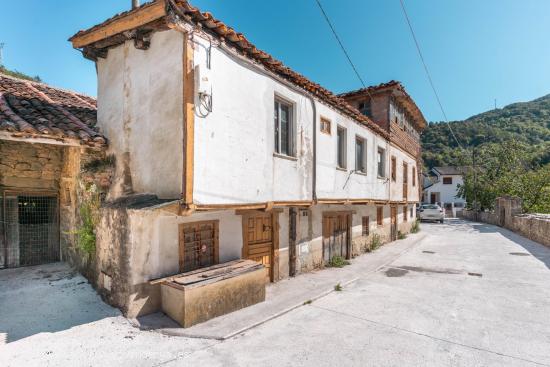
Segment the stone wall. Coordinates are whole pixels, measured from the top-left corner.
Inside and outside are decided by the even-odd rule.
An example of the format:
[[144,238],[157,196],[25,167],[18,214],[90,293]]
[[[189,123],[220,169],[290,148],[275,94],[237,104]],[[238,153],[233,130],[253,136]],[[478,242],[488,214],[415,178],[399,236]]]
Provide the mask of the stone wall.
[[6,141],[0,141],[0,187],[7,189],[29,189],[52,190],[57,191],[59,187],[60,177],[62,166],[64,148],[59,146],[42,144],[32,144],[20,142]]
[[546,246],[550,247],[550,216],[531,214],[522,214],[521,199],[514,197],[501,197],[496,200],[495,210],[490,212],[482,212],[476,213],[470,210],[466,210],[462,211],[462,217],[469,220],[478,221],[500,226],[506,228],[523,236]]

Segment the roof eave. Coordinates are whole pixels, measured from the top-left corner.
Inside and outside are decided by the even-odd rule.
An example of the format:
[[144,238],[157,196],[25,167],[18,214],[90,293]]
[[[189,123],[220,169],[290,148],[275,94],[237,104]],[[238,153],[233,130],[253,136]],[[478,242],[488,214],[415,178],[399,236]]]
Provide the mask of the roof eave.
[[98,25],[83,31],[78,32],[69,39],[75,49],[81,48],[123,32],[132,30],[141,26],[159,19],[166,15],[166,6],[164,0],[155,0],[130,11],[117,15],[112,18]]

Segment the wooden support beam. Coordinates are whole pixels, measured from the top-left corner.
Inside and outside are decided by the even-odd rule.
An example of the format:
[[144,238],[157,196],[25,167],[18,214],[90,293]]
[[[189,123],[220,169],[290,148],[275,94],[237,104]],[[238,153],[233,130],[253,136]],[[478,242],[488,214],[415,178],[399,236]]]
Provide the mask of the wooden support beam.
[[120,33],[131,30],[158,19],[166,15],[165,6],[165,1],[159,0],[143,6],[137,9],[119,17],[105,24],[76,35],[71,38],[70,39],[74,48],[80,48]]
[[194,85],[195,81],[194,72],[194,62],[193,49],[188,32],[182,35],[184,40],[183,49],[183,139],[183,170],[182,185],[183,187],[182,194],[184,202],[188,206],[193,204],[194,153]]

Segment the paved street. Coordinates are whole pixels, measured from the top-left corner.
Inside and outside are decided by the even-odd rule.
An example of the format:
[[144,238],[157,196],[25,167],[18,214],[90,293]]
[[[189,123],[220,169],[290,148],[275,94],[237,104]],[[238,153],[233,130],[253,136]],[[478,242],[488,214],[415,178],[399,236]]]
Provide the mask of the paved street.
[[[267,366],[538,366],[550,366],[550,250],[498,227],[459,221],[442,224],[422,224],[422,231],[428,235],[377,272],[357,274],[358,280],[345,287],[341,292],[334,292],[225,341],[167,336],[155,331],[141,331],[134,328],[115,312],[107,308],[90,319],[66,327],[21,332],[15,341],[7,335],[7,344],[0,346],[0,365],[135,365]],[[6,291],[2,276],[0,272],[0,292]],[[6,307],[6,299],[1,295],[0,307]],[[0,315],[0,335],[4,331]],[[377,251],[388,251],[390,244]]]

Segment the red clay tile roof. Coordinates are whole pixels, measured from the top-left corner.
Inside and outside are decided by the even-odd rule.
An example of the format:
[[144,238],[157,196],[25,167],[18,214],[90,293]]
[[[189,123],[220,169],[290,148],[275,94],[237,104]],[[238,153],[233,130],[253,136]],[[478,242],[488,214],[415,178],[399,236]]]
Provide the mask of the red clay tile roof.
[[[387,132],[342,98],[334,94],[320,85],[311,81],[302,75],[294,71],[267,53],[258,49],[242,34],[213,17],[209,12],[203,12],[189,4],[188,0],[166,0],[167,8],[171,10],[183,20],[189,23],[201,26],[203,30],[224,41],[245,56],[263,65],[266,69],[287,80],[344,114],[364,125],[383,137],[390,138]],[[116,20],[134,14],[155,2],[150,2],[135,9],[116,15],[108,20],[89,29],[79,32],[69,39],[74,41],[74,39],[106,26]],[[93,44],[86,46],[93,48]]]
[[77,141],[81,144],[93,146],[106,146],[106,140],[95,127],[96,123],[96,102],[93,98],[72,92],[51,87],[44,84],[16,78],[9,76],[0,73],[0,133],[7,133],[12,136],[24,138],[47,138],[62,141],[66,139]]

